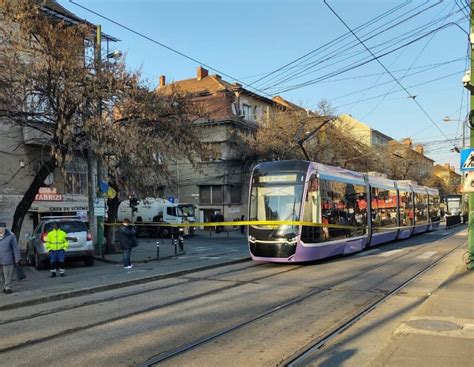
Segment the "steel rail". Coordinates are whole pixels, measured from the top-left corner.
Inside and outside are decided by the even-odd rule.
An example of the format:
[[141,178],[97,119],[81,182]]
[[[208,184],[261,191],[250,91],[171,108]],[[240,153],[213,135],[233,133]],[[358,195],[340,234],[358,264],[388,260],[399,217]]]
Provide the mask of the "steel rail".
[[354,316],[324,336],[316,340],[311,342],[309,347],[307,347],[302,351],[286,360],[286,361],[281,364],[288,367],[308,366],[318,352],[332,340],[348,329],[384,302],[393,295],[405,287],[410,283],[434,267],[445,258],[465,244],[465,242],[444,254],[428,266],[415,274],[401,284],[390,291],[382,297],[362,309]]
[[[361,271],[356,274],[352,274],[340,280],[328,285],[314,289],[282,303],[270,309],[249,317],[243,320],[218,331],[214,332],[174,350],[161,353],[150,358],[144,362],[136,366],[141,367],[146,367],[153,366],[167,360],[182,354],[232,332],[282,310],[299,303],[313,296],[342,284],[359,276],[386,265],[402,258],[413,254],[426,248],[421,247],[402,254],[382,263],[371,266]],[[435,242],[454,236],[457,233],[452,233],[436,240]],[[462,245],[462,244],[449,252],[450,253]]]

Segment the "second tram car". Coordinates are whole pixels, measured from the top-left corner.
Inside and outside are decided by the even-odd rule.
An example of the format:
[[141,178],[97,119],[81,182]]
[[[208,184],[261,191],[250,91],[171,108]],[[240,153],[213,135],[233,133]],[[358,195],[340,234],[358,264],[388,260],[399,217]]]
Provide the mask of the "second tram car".
[[369,246],[374,246],[390,241],[406,238],[412,235],[439,227],[439,195],[437,190],[421,186],[405,181],[397,181],[371,176],[341,168],[308,161],[276,161],[258,164],[254,169],[251,180],[249,200],[249,221],[279,221],[320,223],[320,226],[284,224],[278,225],[250,225],[248,232],[249,246],[252,258],[257,261],[282,262],[301,262],[317,260],[332,256],[359,251]]

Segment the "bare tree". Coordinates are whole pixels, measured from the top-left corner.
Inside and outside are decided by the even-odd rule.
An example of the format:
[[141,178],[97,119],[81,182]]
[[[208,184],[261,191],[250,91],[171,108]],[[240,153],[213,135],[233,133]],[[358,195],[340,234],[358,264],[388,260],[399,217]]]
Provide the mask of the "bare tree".
[[0,37],[2,41],[0,48],[0,120],[37,130],[42,134],[43,143],[48,147],[49,157],[38,170],[14,213],[12,231],[18,235],[24,218],[45,178],[53,171],[72,161],[79,155],[91,160],[87,153],[89,146],[108,169],[117,188],[136,191],[145,195],[153,190],[159,180],[166,176],[168,160],[184,157],[191,160],[203,150],[190,122],[202,113],[185,94],[177,91],[163,95],[155,93],[142,81],[139,72],[128,72],[123,60],[105,64],[101,70],[88,68],[84,48],[84,41],[93,31],[88,24],[71,25],[46,16],[35,2],[24,0],[0,0]]
[[[255,133],[244,136],[244,140],[247,148],[242,150],[244,160],[251,163],[269,160],[302,159],[306,159],[297,141],[310,134],[328,119],[336,119],[335,117],[318,115],[314,113],[310,115],[302,111],[286,111],[284,112],[277,112],[267,121],[262,122]],[[374,151],[367,145],[351,136],[350,131],[341,128],[338,124],[328,123],[313,136],[305,142],[305,148],[311,160],[352,169],[365,171],[373,169],[376,165]]]

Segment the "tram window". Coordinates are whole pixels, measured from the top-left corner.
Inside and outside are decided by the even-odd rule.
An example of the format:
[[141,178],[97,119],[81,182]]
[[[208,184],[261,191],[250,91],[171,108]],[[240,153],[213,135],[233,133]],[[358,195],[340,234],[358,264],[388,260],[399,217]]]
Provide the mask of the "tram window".
[[407,191],[399,191],[399,197],[400,219],[400,226],[412,226],[414,222],[413,221],[413,204],[412,193]]
[[395,190],[390,190],[381,188],[371,187],[371,212],[372,224],[375,232],[381,231],[381,227],[396,227],[398,222],[397,213],[397,194]]
[[430,218],[431,222],[439,221],[440,219],[440,197],[437,195],[433,196],[429,194],[429,206]]
[[[308,182],[308,186],[306,200],[304,204],[303,217],[303,221],[308,222],[317,223],[321,223],[321,212],[320,197],[318,189],[318,183],[317,178],[313,175]],[[328,229],[315,226],[302,226],[301,238],[303,242],[309,243],[313,243],[320,242],[322,238],[327,237],[327,233]]]
[[427,194],[419,193],[415,193],[415,224],[427,224],[428,222],[428,196]]
[[321,180],[320,184],[321,202],[321,222],[324,224],[331,224],[355,227],[361,228],[328,228],[327,234],[323,233],[328,238],[322,238],[325,240],[332,240],[340,238],[362,235],[366,233],[367,217],[367,204],[366,187],[362,185],[357,185],[335,181],[325,180]]

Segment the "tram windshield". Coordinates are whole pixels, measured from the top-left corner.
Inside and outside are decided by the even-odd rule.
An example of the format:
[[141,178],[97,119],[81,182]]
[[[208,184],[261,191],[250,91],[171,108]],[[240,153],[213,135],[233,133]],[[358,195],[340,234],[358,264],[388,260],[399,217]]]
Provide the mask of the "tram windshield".
[[275,175],[259,175],[254,177],[251,191],[250,208],[250,220],[271,221],[295,221],[299,220],[302,197],[304,186],[304,174],[300,173],[283,174],[279,173]]

